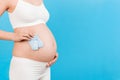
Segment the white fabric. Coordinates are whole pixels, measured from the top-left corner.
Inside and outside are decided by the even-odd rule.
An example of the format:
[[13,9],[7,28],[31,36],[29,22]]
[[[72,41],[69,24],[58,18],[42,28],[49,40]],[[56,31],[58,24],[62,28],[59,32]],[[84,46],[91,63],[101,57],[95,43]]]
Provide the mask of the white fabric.
[[30,3],[23,0],[18,0],[18,1],[14,10],[11,14],[11,12],[8,12],[9,18],[12,25],[13,29],[19,27],[30,26],[41,23],[46,23],[48,21],[49,17],[49,13],[46,8],[43,2],[41,3],[43,4],[38,5],[34,5]]
[[10,63],[9,74],[9,80],[50,80],[50,67],[46,67],[47,62],[41,62],[26,58],[19,57],[13,56]]

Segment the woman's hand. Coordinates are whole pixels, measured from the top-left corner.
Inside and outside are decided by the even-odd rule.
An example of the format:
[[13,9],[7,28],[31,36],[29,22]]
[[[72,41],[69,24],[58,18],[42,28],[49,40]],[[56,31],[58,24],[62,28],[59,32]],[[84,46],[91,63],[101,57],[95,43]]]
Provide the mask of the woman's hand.
[[17,42],[18,41],[30,40],[34,35],[33,33],[27,33],[23,32],[25,33],[14,33],[13,36],[13,41]]
[[54,59],[49,62],[48,63],[46,66],[46,67],[50,67],[51,65],[55,63],[58,58],[58,53],[56,51],[56,54],[54,58]]

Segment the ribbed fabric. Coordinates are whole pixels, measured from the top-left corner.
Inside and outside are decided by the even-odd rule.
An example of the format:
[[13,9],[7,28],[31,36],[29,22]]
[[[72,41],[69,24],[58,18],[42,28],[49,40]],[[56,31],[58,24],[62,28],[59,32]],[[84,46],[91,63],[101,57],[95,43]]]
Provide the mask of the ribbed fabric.
[[50,80],[51,72],[50,71],[50,67],[46,67],[47,62],[41,62],[34,60],[26,58],[13,56],[10,63],[9,74],[9,80]]

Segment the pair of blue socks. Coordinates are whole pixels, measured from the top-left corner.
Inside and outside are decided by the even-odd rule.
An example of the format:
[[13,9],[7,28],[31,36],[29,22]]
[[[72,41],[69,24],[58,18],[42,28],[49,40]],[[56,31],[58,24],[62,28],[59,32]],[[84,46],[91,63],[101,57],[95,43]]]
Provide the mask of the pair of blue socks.
[[35,34],[33,38],[31,38],[28,42],[30,45],[32,49],[33,50],[37,50],[42,47],[43,47],[43,43],[40,39],[38,34]]

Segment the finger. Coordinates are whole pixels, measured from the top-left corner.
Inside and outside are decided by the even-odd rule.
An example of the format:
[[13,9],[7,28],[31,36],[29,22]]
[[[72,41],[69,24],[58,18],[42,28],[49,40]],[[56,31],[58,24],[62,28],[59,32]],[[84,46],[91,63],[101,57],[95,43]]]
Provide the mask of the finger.
[[47,66],[51,66],[54,62],[55,63],[58,57],[58,56],[57,52],[54,58],[54,59],[49,62],[48,62]]
[[49,63],[49,68],[52,64],[53,63]]
[[46,67],[49,67],[50,66],[48,62],[46,65]]
[[54,58],[57,59],[58,57],[58,55],[57,52]]
[[58,57],[58,52],[56,52],[56,56]]
[[25,33],[21,35],[23,36],[24,37],[28,36],[29,35]]
[[55,57],[58,59],[58,54],[57,52]]
[[24,34],[23,37],[26,37],[30,39],[33,38],[28,34]]
[[30,39],[33,38],[33,37],[30,33],[29,36]]
[[55,62],[57,60],[58,56],[58,55],[57,53],[54,57],[54,59],[50,62]]
[[57,57],[55,58],[51,61],[51,64],[55,63],[57,59]]
[[47,63],[47,67],[49,67],[53,64],[52,63],[51,61]]
[[22,37],[23,40],[30,40],[30,38],[26,37]]
[[32,33],[28,34],[32,37],[34,37],[34,33]]
[[51,62],[50,60],[49,65],[50,66],[56,62],[57,58],[58,57],[54,58]]

